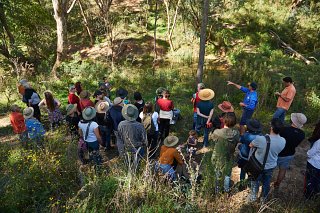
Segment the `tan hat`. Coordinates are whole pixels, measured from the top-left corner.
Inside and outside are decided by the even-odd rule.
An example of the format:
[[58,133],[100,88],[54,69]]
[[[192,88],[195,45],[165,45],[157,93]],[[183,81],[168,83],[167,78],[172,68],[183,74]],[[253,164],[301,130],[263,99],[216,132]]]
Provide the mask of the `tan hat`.
[[232,105],[229,101],[223,101],[222,103],[218,105],[218,108],[224,112],[234,112],[234,109]]
[[87,121],[91,120],[96,116],[96,112],[95,108],[91,107],[87,107],[83,110],[82,114],[82,118],[83,116],[84,120],[88,120]]
[[28,107],[23,110],[23,115],[25,119],[29,119],[29,118],[33,117],[34,113],[34,109],[32,107]]
[[139,114],[139,109],[138,111],[137,107],[132,104],[129,104],[125,105],[122,109],[122,115],[125,119],[129,121],[133,121],[137,119]]
[[95,107],[97,111],[97,113],[106,113],[109,109],[109,103],[104,101],[99,101],[95,106]]
[[90,93],[88,91],[85,90],[81,91],[81,92],[79,96],[81,99],[88,99],[90,97]]
[[201,100],[211,100],[215,95],[214,91],[210,89],[204,89],[200,90],[198,95]]
[[123,102],[123,99],[120,97],[116,97],[113,102],[114,105],[118,105]]
[[302,113],[292,113],[291,116],[291,120],[294,125],[298,128],[302,128],[303,126],[307,121],[307,120],[306,116]]
[[172,147],[176,145],[177,143],[178,145],[179,139],[179,138],[175,136],[167,136],[164,140],[164,145],[168,147]]
[[68,104],[66,107],[67,115],[69,115],[73,113],[77,110],[77,104]]

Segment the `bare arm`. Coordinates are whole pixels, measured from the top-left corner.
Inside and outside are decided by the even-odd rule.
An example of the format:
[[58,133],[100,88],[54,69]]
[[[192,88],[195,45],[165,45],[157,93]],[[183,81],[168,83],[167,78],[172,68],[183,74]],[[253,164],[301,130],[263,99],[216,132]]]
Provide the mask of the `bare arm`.
[[[46,106],[45,100],[44,98],[38,105],[40,107],[44,106],[45,104]],[[29,103],[30,103],[30,102],[29,101]]]
[[210,123],[211,120],[213,115],[214,109],[211,109],[207,122],[207,124]]
[[58,109],[61,105],[61,102],[59,100],[55,99],[55,101],[57,105]]
[[84,138],[83,137],[83,133],[81,128],[78,128],[78,130],[80,137]]
[[210,117],[208,116],[207,116],[201,113],[198,107],[197,109],[197,114],[200,116],[208,119]]
[[100,135],[99,128],[98,127],[94,129],[94,132],[96,136],[99,143],[100,144],[102,144],[102,140]]
[[232,85],[239,89],[241,88],[241,85],[239,85],[233,82],[229,81],[227,81],[227,85]]

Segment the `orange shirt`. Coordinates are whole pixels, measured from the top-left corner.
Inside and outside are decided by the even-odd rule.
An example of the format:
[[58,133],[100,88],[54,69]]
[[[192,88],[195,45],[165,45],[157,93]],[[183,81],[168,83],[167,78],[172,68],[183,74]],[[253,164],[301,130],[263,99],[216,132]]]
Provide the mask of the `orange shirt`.
[[12,124],[13,130],[16,134],[20,134],[24,132],[25,130],[26,132],[26,128],[24,118],[22,114],[18,112],[12,112],[9,116],[11,124]]
[[[296,90],[293,84],[291,84],[291,85],[287,87],[281,92],[281,97],[280,96],[278,98],[277,104],[277,108],[282,108],[286,110],[288,110],[291,104],[296,93]],[[289,101],[285,101],[282,97],[285,97],[289,99]]]
[[182,156],[180,154],[176,148],[172,147],[168,147],[162,144],[160,152],[160,156],[159,160],[160,164],[168,164],[172,165],[175,158],[179,164],[183,164]]

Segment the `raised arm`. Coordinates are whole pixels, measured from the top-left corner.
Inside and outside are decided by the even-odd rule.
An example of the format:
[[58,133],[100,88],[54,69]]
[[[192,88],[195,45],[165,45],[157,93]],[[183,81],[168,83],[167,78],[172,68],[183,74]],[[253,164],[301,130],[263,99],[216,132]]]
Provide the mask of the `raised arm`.
[[233,82],[229,81],[227,81],[227,85],[232,85],[236,87],[238,89],[242,88],[241,87],[241,85],[239,85]]

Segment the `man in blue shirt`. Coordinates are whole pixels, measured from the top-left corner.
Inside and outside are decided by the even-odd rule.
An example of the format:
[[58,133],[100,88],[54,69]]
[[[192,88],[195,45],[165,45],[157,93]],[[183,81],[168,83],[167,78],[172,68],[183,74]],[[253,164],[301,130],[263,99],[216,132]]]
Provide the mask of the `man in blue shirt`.
[[228,86],[229,85],[233,85],[237,88],[239,89],[246,94],[242,103],[241,101],[239,104],[243,109],[242,118],[241,116],[240,125],[240,135],[243,135],[245,131],[245,129],[244,125],[246,125],[248,119],[251,119],[255,109],[258,102],[258,95],[256,91],[257,87],[257,84],[254,82],[252,82],[248,84],[248,88],[241,86],[230,81],[227,81]]

